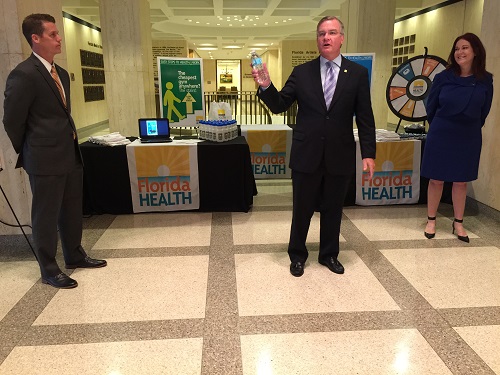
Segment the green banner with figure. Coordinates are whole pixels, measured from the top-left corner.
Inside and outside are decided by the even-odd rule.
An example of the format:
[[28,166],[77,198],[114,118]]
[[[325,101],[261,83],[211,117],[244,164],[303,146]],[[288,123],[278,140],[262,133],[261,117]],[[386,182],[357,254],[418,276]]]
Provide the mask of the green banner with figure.
[[202,59],[196,58],[180,58],[158,57],[159,98],[160,104],[161,116],[168,119],[171,127],[184,127],[197,126],[200,120],[204,120],[203,71]]

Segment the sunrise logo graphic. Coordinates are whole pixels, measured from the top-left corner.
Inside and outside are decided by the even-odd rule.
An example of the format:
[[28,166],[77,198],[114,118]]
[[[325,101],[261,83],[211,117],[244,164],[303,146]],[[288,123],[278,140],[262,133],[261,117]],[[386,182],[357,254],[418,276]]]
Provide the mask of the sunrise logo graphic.
[[251,159],[253,171],[255,176],[264,175],[271,176],[282,175],[286,175],[286,157],[287,133],[285,130],[281,131],[264,131],[253,131],[248,133],[247,138],[251,154]]

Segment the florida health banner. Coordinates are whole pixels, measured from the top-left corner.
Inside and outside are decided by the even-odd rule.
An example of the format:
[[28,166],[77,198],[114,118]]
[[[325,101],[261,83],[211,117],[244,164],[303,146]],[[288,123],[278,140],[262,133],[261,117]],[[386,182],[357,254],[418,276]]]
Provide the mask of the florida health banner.
[[381,205],[418,203],[420,191],[420,175],[421,141],[417,140],[409,140],[407,141],[383,142],[376,142],[376,166],[373,179],[369,180],[369,173],[362,171],[362,162],[359,142],[356,142],[357,152],[356,185],[356,204],[361,205]]
[[202,58],[181,58],[157,57],[159,88],[160,110],[162,118],[168,118],[171,127],[189,127],[196,126],[200,120],[204,120],[203,70]]
[[291,171],[288,166],[289,162],[292,134],[292,129],[284,125],[245,125],[241,127],[241,133],[246,139],[250,150],[252,167],[255,179],[264,179],[291,178]]
[[137,140],[126,147],[130,180],[133,212],[173,211],[199,209],[199,188],[197,154],[196,144],[186,145],[142,144]]

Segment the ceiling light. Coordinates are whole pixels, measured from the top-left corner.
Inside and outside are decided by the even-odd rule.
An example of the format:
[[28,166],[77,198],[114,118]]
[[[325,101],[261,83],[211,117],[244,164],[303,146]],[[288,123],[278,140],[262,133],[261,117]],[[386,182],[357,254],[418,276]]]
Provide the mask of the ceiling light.
[[215,47],[214,47],[199,47],[198,50],[209,51],[214,51],[219,49]]

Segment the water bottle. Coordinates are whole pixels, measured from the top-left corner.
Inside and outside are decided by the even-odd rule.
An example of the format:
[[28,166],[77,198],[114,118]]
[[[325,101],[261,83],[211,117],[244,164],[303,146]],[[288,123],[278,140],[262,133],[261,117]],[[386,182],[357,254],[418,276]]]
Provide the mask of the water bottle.
[[258,81],[259,85],[263,85],[261,84],[268,81],[268,77],[265,70],[264,69],[262,60],[260,56],[254,51],[252,51],[251,54],[251,64],[253,68],[254,69],[258,71]]

